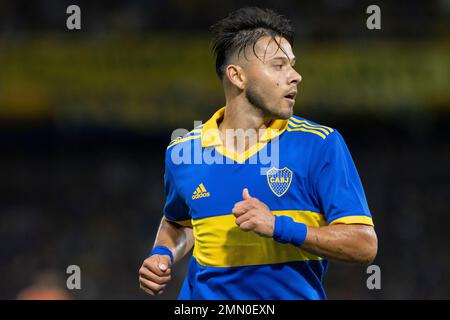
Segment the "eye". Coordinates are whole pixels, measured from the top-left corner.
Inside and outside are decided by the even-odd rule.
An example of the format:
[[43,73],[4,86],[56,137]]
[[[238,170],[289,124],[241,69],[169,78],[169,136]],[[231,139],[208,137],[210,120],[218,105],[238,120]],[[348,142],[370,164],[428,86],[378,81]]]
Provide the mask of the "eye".
[[275,64],[276,69],[281,70],[282,70],[283,66],[282,64],[277,64],[276,66]]

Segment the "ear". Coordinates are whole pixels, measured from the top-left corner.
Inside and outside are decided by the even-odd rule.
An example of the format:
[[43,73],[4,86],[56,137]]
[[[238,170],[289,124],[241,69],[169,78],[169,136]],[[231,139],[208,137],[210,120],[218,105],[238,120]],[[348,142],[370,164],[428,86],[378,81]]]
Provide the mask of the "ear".
[[245,89],[245,75],[243,71],[242,67],[233,64],[229,64],[226,69],[225,72],[226,77],[227,77],[230,82],[241,90]]

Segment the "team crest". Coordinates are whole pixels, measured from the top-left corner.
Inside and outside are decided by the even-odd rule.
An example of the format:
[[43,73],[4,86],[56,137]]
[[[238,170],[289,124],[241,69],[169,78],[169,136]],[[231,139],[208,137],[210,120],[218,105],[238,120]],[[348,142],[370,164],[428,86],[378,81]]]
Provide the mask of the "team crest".
[[280,197],[286,193],[290,186],[292,181],[293,173],[289,168],[285,167],[282,169],[272,168],[267,171],[267,181],[271,190],[275,194]]

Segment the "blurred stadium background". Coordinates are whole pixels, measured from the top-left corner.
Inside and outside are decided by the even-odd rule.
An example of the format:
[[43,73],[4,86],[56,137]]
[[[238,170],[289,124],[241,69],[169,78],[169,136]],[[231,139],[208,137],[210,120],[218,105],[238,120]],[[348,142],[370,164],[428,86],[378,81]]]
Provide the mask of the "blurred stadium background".
[[[83,289],[62,293],[76,299],[148,299],[138,288],[138,269],[151,248],[159,222],[164,201],[163,184],[163,154],[175,128],[193,128],[193,120],[207,120],[224,102],[221,85],[215,75],[213,58],[209,50],[208,26],[244,4],[273,8],[293,19],[297,34],[294,50],[298,58],[297,70],[304,76],[296,106],[296,114],[339,129],[345,137],[361,175],[379,238],[379,252],[375,262],[382,271],[382,290],[366,289],[366,267],[332,263],[324,282],[330,299],[450,299],[450,258],[449,249],[450,199],[450,0],[361,2],[355,0],[283,1],[223,1],[141,0],[117,1],[15,0],[0,3],[0,299],[23,297],[25,288],[42,283],[64,286],[67,266],[74,264],[81,266]],[[71,4],[80,5],[82,14],[82,31],[66,30],[66,7]],[[174,270],[174,278],[161,299],[175,299],[186,271],[184,259]],[[379,4],[382,15],[382,30],[370,31],[365,27],[368,4]]]

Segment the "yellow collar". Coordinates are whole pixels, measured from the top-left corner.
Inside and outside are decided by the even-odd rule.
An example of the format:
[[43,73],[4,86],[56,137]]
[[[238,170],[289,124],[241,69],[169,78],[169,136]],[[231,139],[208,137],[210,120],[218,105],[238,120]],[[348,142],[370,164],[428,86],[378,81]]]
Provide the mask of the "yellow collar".
[[[215,112],[213,116],[203,125],[201,133],[201,141],[202,147],[218,146],[222,144],[218,127],[218,122],[223,118],[225,111],[225,107],[223,107]],[[264,131],[260,138],[260,142],[267,142],[279,135],[287,128],[288,120],[277,119],[277,120],[272,121],[271,125]]]

